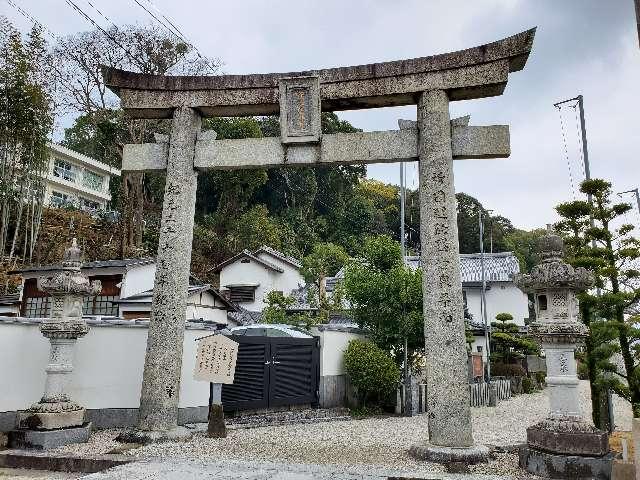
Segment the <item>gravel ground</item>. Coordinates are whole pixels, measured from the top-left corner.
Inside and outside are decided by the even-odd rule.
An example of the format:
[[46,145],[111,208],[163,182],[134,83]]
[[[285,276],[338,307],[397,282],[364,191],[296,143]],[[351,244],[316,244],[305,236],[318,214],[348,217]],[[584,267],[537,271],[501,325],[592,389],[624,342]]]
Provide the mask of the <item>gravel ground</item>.
[[[378,417],[359,420],[290,425],[248,429],[230,429],[227,439],[209,439],[199,432],[189,442],[155,444],[128,451],[127,454],[144,457],[174,457],[287,462],[359,466],[374,465],[403,470],[440,472],[443,466],[416,461],[406,453],[411,444],[423,442],[427,437],[427,416],[411,417]],[[546,417],[548,402],[545,391],[517,396],[502,402],[495,408],[473,408],[474,437],[477,443],[498,446],[510,446],[522,443],[526,440],[526,427]],[[106,430],[94,433],[88,443],[61,447],[56,452],[87,454],[105,453],[119,445],[112,439],[120,432],[116,430]],[[490,464],[472,467],[475,473],[487,473],[525,478],[517,466],[517,454],[497,454]],[[619,429],[627,430],[631,428],[631,409],[625,401],[615,398],[616,423]],[[590,404],[588,382],[584,381],[580,384],[580,401],[586,416],[590,416]]]

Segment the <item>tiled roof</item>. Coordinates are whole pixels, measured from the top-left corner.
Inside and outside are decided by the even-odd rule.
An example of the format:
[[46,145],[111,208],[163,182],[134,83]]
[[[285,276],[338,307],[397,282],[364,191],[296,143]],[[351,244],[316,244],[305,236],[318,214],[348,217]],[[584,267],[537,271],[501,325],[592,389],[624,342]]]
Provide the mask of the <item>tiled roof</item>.
[[251,311],[244,308],[240,306],[237,306],[237,311],[229,312],[227,314],[227,318],[232,321],[236,323],[240,326],[250,325],[262,322],[263,316],[262,312],[258,311]]
[[310,295],[317,294],[315,285],[311,284],[307,284],[291,291],[290,296],[294,300],[293,304],[287,307],[287,310],[291,311],[314,310],[318,309],[317,305],[312,305],[309,301]]
[[[486,282],[505,282],[512,281],[514,275],[520,271],[517,257],[511,252],[502,252],[498,253],[484,253],[485,275]],[[460,254],[460,265],[461,279],[463,284],[478,283],[482,281],[481,268],[481,258],[479,253],[477,254]],[[338,282],[344,277],[344,271],[340,270],[334,277],[328,277],[326,280],[326,288],[328,292],[332,292]],[[409,266],[415,269],[420,266],[420,256],[406,256],[406,261]]]
[[[234,310],[238,308],[235,304],[222,295],[219,291],[207,284],[203,285],[190,285],[188,288],[188,295],[189,295],[203,291],[209,291],[226,305]],[[145,291],[115,300],[111,301],[111,303],[120,303],[124,304],[131,303],[152,303],[153,293],[153,289]]]
[[[100,260],[83,263],[82,270],[105,268],[124,268],[135,265],[144,265],[155,262],[154,257],[144,257],[146,258],[126,259]],[[51,264],[47,265],[26,267],[8,273],[23,273],[43,271],[53,271],[62,269],[62,264]]]
[[228,265],[233,263],[239,259],[244,257],[253,260],[258,263],[259,263],[268,268],[278,272],[283,273],[284,271],[282,268],[268,261],[258,257],[253,254],[248,250],[245,249],[241,252],[219,264],[210,271],[218,272]]
[[252,254],[256,256],[260,253],[264,252],[287,263],[288,263],[297,268],[301,268],[302,266],[301,262],[297,259],[293,257],[285,255],[285,254],[265,245],[264,245],[257,250]]
[[[505,282],[512,281],[513,275],[519,272],[519,263],[516,256],[511,252],[502,252],[498,253],[484,253],[485,275],[486,282]],[[460,254],[460,265],[461,279],[463,283],[474,283],[482,281],[481,266],[481,257],[478,252],[477,254]],[[420,256],[407,256],[407,263],[414,268],[420,267]]]

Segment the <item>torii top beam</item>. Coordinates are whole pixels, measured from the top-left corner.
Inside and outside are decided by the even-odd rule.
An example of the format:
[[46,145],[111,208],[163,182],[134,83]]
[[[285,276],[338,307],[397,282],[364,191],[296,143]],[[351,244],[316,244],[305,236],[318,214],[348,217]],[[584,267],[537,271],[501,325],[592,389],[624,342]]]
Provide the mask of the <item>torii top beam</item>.
[[300,72],[241,75],[201,76],[167,76],[142,74],[104,67],[102,72],[106,86],[120,97],[122,107],[132,118],[170,118],[174,109],[181,106],[192,107],[205,116],[269,115],[279,113],[279,81],[284,78],[313,76],[319,78],[321,107],[322,111],[334,111],[416,104],[420,92],[435,89],[445,90],[451,101],[488,97],[502,94],[506,85],[509,73],[523,69],[531,50],[536,28],[534,28],[501,40],[456,52],[405,60]]

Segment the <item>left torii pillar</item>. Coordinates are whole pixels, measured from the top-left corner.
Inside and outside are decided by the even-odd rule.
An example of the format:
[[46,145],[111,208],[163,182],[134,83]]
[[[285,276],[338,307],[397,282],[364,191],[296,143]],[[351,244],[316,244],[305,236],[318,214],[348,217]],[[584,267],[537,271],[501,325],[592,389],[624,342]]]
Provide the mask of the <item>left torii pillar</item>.
[[186,297],[189,281],[197,182],[197,172],[194,168],[195,146],[201,123],[200,115],[193,109],[188,107],[179,107],[174,110],[170,136],[166,172],[166,182],[157,255],[157,264],[151,316],[149,327],[139,414],[139,430],[163,432],[174,430],[177,426],[177,420],[186,310]]

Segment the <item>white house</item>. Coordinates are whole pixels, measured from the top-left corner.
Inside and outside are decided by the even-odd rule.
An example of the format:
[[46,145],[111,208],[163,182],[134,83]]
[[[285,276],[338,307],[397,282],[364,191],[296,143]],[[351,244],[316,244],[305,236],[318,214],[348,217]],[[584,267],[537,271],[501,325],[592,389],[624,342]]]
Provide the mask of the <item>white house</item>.
[[[512,252],[484,253],[485,284],[486,284],[485,294],[487,313],[487,320],[489,324],[494,321],[497,313],[510,313],[513,317],[513,322],[520,326],[522,333],[526,332],[526,321],[529,317],[529,304],[527,295],[517,288],[513,280],[514,275],[520,272],[518,259]],[[486,361],[486,344],[484,330],[484,321],[481,308],[482,276],[482,268],[481,255],[477,254],[460,254],[460,266],[464,304],[471,317],[470,323],[475,339],[471,347],[472,351],[484,354],[482,359]],[[420,263],[420,258],[416,256],[407,257],[408,264],[417,268]]]
[[272,291],[279,291],[288,296],[295,290],[304,285],[304,280],[300,272],[301,264],[297,259],[285,255],[267,246],[264,246],[253,252],[245,250],[216,266],[213,271],[219,274],[221,291],[230,300],[244,309],[254,312],[262,311],[266,305],[265,300],[268,293]]
[[[87,262],[82,266],[82,270],[92,280],[101,280],[102,288],[100,295],[84,298],[83,313],[88,316],[96,316],[117,317],[127,319],[144,319],[150,316],[156,268],[156,264],[153,258],[110,260]],[[210,285],[189,285],[188,305],[186,319],[214,323],[220,326],[228,326],[227,313],[236,310],[235,306]],[[37,288],[37,278],[60,269],[61,265],[41,266],[29,267],[13,272],[22,275],[22,291],[19,308],[20,316],[31,318],[42,318],[49,314],[51,297]]]
[[109,185],[112,176],[120,176],[120,170],[106,164],[57,144],[53,143],[48,143],[50,158],[48,169],[45,179],[45,187],[44,204],[59,207],[71,205],[91,212],[108,208],[108,204],[111,200]]

